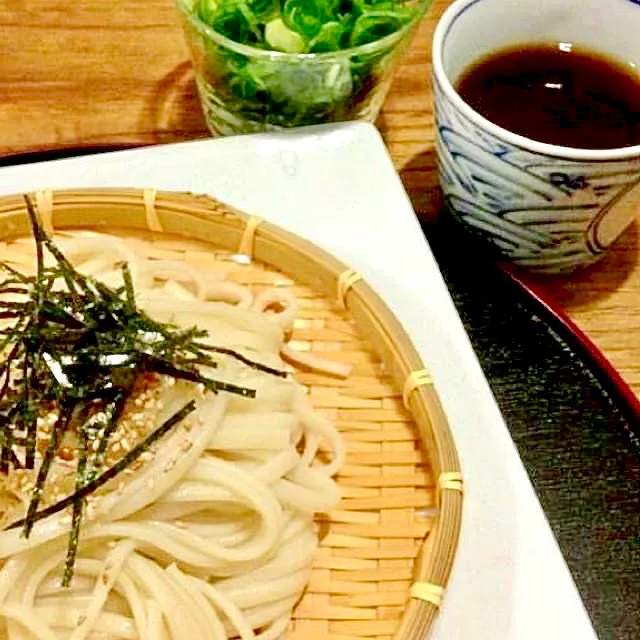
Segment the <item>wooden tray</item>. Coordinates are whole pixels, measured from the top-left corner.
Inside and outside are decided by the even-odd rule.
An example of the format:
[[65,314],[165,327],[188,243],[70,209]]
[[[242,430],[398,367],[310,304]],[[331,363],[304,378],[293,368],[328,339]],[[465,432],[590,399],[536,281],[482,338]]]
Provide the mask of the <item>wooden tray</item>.
[[[454,442],[431,379],[400,324],[368,284],[346,266],[308,242],[258,218],[246,215],[205,196],[165,192],[105,189],[34,193],[47,230],[92,229],[119,235],[139,254],[184,261],[200,270],[223,270],[229,278],[259,289],[266,286],[292,287],[301,304],[290,345],[354,366],[351,376],[345,381],[303,372],[297,378],[308,387],[314,407],[337,423],[347,445],[347,462],[338,479],[343,497],[338,509],[320,519],[321,541],[310,583],[295,612],[290,638],[344,640],[367,638],[423,639],[440,607],[456,550],[461,522],[463,482]],[[0,198],[0,237],[3,260],[25,249],[11,240],[31,233],[22,194]]]

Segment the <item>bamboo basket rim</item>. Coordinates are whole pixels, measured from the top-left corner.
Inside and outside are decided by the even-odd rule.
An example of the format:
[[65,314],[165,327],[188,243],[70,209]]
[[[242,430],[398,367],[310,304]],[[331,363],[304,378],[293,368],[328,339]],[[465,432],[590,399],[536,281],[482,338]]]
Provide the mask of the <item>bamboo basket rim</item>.
[[[375,332],[377,339],[374,348],[390,372],[417,427],[421,443],[429,453],[429,460],[437,480],[436,495],[439,510],[434,528],[422,543],[414,564],[413,582],[399,626],[394,635],[395,640],[419,640],[427,635],[442,604],[458,544],[461,526],[464,488],[461,468],[453,436],[432,379],[405,330],[383,300],[362,277],[345,264],[311,242],[257,216],[249,215],[210,196],[185,192],[127,188],[92,188],[34,192],[30,194],[37,203],[44,227],[48,232],[85,228],[110,232],[125,229],[180,236],[232,251],[278,269],[320,291],[349,311],[357,326],[368,328],[367,339]],[[23,194],[0,196],[0,241],[32,234]],[[291,272],[279,262],[289,255],[314,268],[301,273]],[[81,219],[54,225],[54,220],[68,212],[87,214],[89,208],[93,219],[81,214]],[[208,237],[204,231],[207,225],[214,225],[219,233],[215,238]],[[113,218],[114,212],[126,210],[130,215],[125,219]],[[270,251],[272,260],[261,257]],[[278,261],[272,257],[283,253]]]

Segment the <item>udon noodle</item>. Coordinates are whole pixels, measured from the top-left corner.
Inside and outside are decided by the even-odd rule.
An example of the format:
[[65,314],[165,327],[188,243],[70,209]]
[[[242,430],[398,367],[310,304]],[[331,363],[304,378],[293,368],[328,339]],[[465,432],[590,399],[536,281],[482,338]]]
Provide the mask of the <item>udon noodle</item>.
[[[197,400],[197,409],[146,454],[138,465],[126,471],[87,499],[73,579],[69,587],[61,587],[70,523],[69,509],[36,522],[27,539],[20,528],[4,528],[25,515],[37,470],[15,469],[0,477],[0,510],[3,524],[0,539],[0,638],[14,640],[187,640],[233,638],[270,640],[285,635],[294,608],[308,582],[317,541],[314,514],[332,509],[340,498],[333,477],[343,462],[343,446],[334,425],[313,412],[303,386],[292,377],[281,378],[248,367],[236,359],[222,355],[215,377],[256,390],[255,399],[224,393],[213,394],[194,383],[153,375],[139,381],[105,455],[115,461],[151,430],[191,399]],[[255,294],[244,286],[195,272],[182,263],[138,259],[119,238],[86,233],[59,241],[59,246],[79,271],[114,287],[122,284],[121,262],[128,262],[134,283],[137,304],[155,320],[206,329],[210,345],[232,349],[266,365],[283,369],[281,354],[295,318],[296,300],[288,293],[275,288]],[[46,501],[53,502],[72,491],[75,464],[72,447],[62,447],[53,463]],[[52,419],[45,415],[38,419],[38,430],[45,438]]]

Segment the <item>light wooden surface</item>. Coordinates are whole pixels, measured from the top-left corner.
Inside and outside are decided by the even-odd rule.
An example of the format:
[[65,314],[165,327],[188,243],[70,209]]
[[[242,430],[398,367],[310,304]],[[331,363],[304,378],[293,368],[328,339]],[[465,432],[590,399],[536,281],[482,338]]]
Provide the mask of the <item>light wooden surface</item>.
[[[28,152],[119,144],[155,144],[207,136],[205,127],[195,93],[188,55],[172,0],[112,0],[108,2],[93,0],[0,0],[0,157]],[[628,230],[607,257],[596,266],[571,277],[538,279],[538,284],[558,300],[640,396],[640,229],[637,223]],[[419,216],[430,217],[440,204],[434,165],[434,136],[430,94],[430,41],[435,23],[450,0],[435,0],[404,63],[398,72],[378,124]]]

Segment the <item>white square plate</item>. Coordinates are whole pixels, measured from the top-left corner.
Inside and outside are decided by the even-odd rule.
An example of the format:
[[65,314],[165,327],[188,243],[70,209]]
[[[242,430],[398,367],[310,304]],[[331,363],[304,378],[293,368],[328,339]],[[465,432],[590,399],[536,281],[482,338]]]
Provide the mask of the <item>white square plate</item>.
[[0,194],[38,190],[104,186],[139,187],[208,193],[240,209],[262,217],[312,241],[354,268],[377,290],[403,324],[431,372],[451,424],[463,467],[466,494],[461,540],[444,604],[430,639],[435,640],[557,640],[595,638],[592,627],[487,384],[399,178],[375,127],[360,122],[286,132],[182,143],[0,169]]

